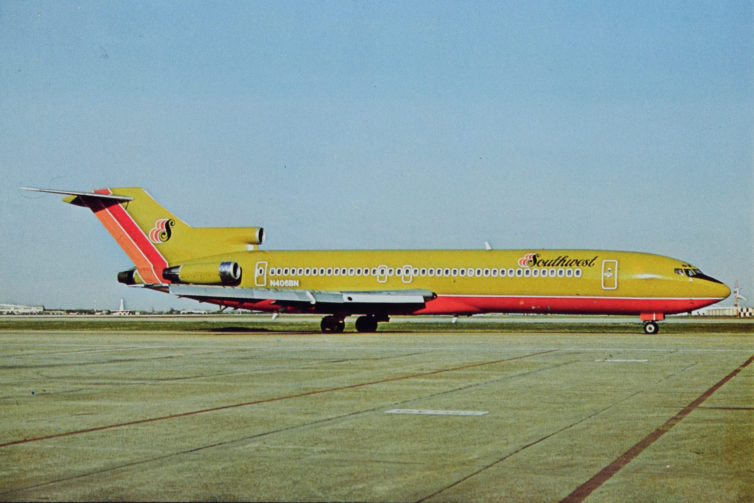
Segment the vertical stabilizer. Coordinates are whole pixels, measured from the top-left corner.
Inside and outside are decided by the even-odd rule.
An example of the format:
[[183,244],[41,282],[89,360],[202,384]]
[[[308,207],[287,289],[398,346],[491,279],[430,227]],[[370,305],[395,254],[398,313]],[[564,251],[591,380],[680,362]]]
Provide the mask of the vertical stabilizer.
[[171,281],[163,276],[163,271],[170,267],[191,263],[209,257],[224,257],[233,253],[255,250],[263,239],[263,229],[258,227],[193,228],[160,205],[142,187],[101,189],[91,192],[81,192],[43,189],[25,189],[68,195],[63,200],[68,203],[89,208],[95,215],[136,266],[135,271],[124,271],[119,279],[126,283],[164,284]]

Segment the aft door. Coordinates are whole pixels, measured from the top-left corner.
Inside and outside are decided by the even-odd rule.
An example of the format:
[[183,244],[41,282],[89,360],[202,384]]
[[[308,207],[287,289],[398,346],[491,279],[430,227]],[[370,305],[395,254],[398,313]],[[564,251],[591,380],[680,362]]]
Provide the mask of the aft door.
[[258,287],[262,287],[266,286],[268,263],[267,261],[257,261],[255,268],[254,281],[254,285]]
[[607,290],[615,290],[618,286],[618,260],[603,260],[602,265],[602,289]]

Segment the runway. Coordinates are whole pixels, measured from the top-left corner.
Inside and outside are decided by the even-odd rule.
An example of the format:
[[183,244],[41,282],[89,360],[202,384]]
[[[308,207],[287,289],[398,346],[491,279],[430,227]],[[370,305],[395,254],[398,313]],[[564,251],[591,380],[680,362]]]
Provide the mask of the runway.
[[428,501],[746,501],[754,492],[754,336],[749,323],[740,331],[699,331],[653,336],[609,333],[493,332],[469,330],[328,334],[285,332],[230,332],[219,330],[0,330],[0,500],[59,500]]

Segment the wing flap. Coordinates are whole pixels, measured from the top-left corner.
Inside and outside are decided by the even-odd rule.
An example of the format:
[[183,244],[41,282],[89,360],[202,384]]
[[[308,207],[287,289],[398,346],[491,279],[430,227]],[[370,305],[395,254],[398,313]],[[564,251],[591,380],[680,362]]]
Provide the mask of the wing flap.
[[312,305],[321,304],[379,304],[402,305],[422,305],[437,296],[429,290],[389,290],[367,291],[325,291],[293,289],[244,288],[234,287],[170,284],[168,288],[170,293],[178,296],[199,299],[228,299],[250,301],[272,300],[282,304],[308,304]]

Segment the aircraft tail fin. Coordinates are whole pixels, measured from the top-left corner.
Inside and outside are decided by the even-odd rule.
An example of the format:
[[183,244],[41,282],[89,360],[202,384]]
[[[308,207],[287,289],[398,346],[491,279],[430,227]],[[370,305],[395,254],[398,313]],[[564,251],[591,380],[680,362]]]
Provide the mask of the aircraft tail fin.
[[164,269],[206,257],[216,257],[238,252],[256,249],[263,239],[263,229],[258,227],[213,228],[193,228],[160,205],[141,187],[104,189],[88,192],[83,192],[41,189],[23,189],[66,195],[63,200],[68,203],[89,208],[95,215],[136,266],[134,271],[125,271],[119,275],[119,281],[126,283],[165,284],[171,281],[163,276]]

